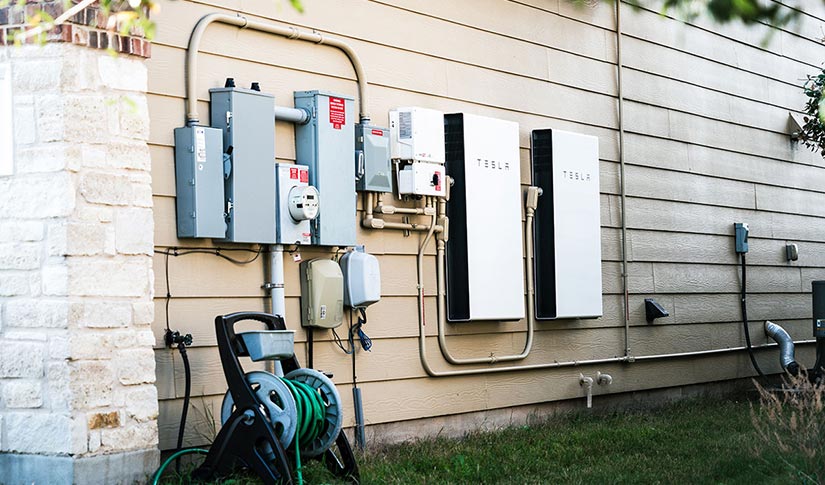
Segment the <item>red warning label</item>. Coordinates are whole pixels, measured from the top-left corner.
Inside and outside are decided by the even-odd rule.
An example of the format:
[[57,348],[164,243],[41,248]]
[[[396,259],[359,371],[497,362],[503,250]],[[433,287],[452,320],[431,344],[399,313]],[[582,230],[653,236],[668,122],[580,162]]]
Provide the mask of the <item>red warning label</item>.
[[331,97],[329,99],[329,120],[334,129],[341,129],[342,126],[346,124],[345,105],[345,101],[343,98]]
[[297,168],[290,168],[290,179],[298,180],[299,176],[299,169]]
[[308,170],[301,170],[300,173],[300,180],[298,180],[302,183],[308,183]]
[[384,134],[385,133],[381,130],[377,129],[374,129],[371,131],[373,135],[379,136],[383,136]]

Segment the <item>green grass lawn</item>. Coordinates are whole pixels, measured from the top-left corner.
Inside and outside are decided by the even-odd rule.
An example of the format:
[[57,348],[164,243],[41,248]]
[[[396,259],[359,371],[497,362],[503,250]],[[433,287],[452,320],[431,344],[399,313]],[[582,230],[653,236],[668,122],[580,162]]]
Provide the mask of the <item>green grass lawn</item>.
[[[753,429],[749,402],[709,399],[677,403],[653,410],[605,413],[580,412],[553,417],[540,424],[493,432],[473,433],[460,440],[442,438],[372,449],[359,457],[362,483],[372,484],[509,483],[517,484],[538,483],[638,483],[653,484],[715,483],[736,484],[771,483],[800,483],[800,479],[777,455],[763,451],[759,457],[760,443]],[[317,461],[306,466],[304,477],[307,484],[337,483]],[[242,479],[234,482],[256,483]]]

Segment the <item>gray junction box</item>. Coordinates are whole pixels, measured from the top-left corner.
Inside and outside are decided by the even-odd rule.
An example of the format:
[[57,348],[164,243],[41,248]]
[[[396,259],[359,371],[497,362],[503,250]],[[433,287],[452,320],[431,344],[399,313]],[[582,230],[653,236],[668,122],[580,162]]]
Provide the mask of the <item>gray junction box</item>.
[[274,96],[257,91],[239,88],[210,88],[211,103],[210,110],[211,126],[223,130],[223,153],[229,155],[229,164],[225,173],[225,193],[227,220],[226,240],[241,243],[263,243],[270,244],[276,242],[276,197]]
[[353,98],[323,91],[302,91],[294,93],[294,103],[296,108],[306,109],[312,115],[308,124],[296,126],[296,164],[309,166],[309,184],[315,186],[320,193],[322,208],[317,218],[311,222],[313,244],[324,246],[353,246],[356,242],[356,205],[354,153],[355,147],[355,126]]
[[202,126],[188,126],[174,129],[175,147],[176,200],[177,224],[177,237],[182,238],[225,238],[226,226],[224,216],[224,185],[222,155],[223,148],[221,130]]
[[390,138],[389,129],[370,125],[355,124],[355,151],[356,190],[361,191],[386,192],[392,192],[392,170],[390,160],[389,144]]

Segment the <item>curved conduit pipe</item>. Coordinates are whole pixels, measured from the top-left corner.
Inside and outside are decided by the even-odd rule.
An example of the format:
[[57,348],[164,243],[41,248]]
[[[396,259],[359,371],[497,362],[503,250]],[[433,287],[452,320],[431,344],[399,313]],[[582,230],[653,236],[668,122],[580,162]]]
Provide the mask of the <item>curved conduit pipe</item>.
[[[499,356],[492,355],[488,357],[470,358],[455,358],[449,351],[446,336],[446,287],[445,250],[446,238],[440,236],[437,240],[436,270],[437,280],[437,316],[439,348],[446,361],[454,365],[483,364],[491,364],[523,360],[528,356],[532,348],[534,337],[535,320],[533,270],[533,221],[536,207],[534,203],[527,203],[525,210],[525,233],[526,255],[525,261],[527,281],[527,333],[525,342],[522,352],[518,354]],[[531,186],[527,190],[527,201],[538,201],[538,194],[533,192],[541,193],[539,188]],[[446,214],[446,201],[443,197],[439,202],[439,213]],[[434,226],[436,216],[432,217]]]
[[765,333],[779,345],[780,351],[780,361],[781,367],[792,375],[797,375],[800,368],[799,364],[795,361],[794,350],[794,343],[787,331],[779,325],[766,320],[764,327]]
[[[328,38],[319,33],[303,32],[296,28],[252,20],[240,15],[236,16],[220,13],[213,13],[205,16],[200,19],[193,30],[187,47],[186,64],[186,126],[193,126],[199,122],[199,117],[197,109],[197,82],[196,78],[199,46],[206,28],[213,23],[220,23],[271,34],[295,40],[305,41],[337,48],[347,56],[353,67],[358,85],[360,116],[361,123],[368,123],[370,119],[367,108],[368,104],[367,90],[368,86],[362,65],[356,53],[349,45],[342,41],[334,38]],[[298,114],[282,111],[282,119],[298,122],[302,122],[303,116]]]

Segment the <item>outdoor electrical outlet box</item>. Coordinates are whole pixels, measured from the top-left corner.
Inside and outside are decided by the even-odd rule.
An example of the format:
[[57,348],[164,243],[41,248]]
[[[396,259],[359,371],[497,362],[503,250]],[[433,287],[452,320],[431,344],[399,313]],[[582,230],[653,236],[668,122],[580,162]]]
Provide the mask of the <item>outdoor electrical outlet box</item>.
[[413,162],[398,170],[398,193],[402,195],[407,194],[426,196],[431,196],[444,197],[446,193],[445,174],[445,170],[442,164],[423,162]]
[[[320,205],[319,198],[317,191],[305,194],[304,190],[314,189],[308,183],[308,167],[299,165],[282,163],[275,163],[277,183],[277,229],[276,240],[278,244],[297,244],[306,245],[311,244],[310,221],[313,217],[312,212],[318,213]],[[300,209],[304,214],[296,217],[291,213],[290,208],[293,198],[296,205],[301,205]],[[310,212],[304,211],[308,207],[302,207],[308,204],[314,206]]]
[[379,262],[375,256],[365,253],[363,246],[359,246],[353,251],[347,252],[342,257],[340,263],[344,279],[344,304],[349,307],[356,308],[364,308],[379,301],[381,297],[381,283]]
[[735,253],[748,253],[748,237],[749,229],[747,223],[734,223],[735,235]]
[[442,112],[430,109],[415,107],[407,107],[391,110],[389,115],[390,121],[390,148],[392,160],[444,163],[445,159],[444,122],[444,116]]
[[324,258],[319,258],[301,263],[300,267],[301,283],[301,290],[302,326],[307,327],[334,328],[340,326],[343,320],[344,280],[340,266],[335,261]]
[[318,217],[311,223],[313,244],[324,246],[353,246],[356,242],[356,212],[355,167],[353,160],[355,149],[355,126],[353,98],[321,91],[303,91],[294,93],[294,107],[307,110],[312,115],[308,123],[296,126],[296,163],[309,167],[309,184],[317,188],[325,206]]
[[178,238],[224,238],[226,233],[226,225],[224,217],[224,189],[222,132],[218,129],[201,126],[189,126],[174,129],[175,147],[177,234]]
[[535,306],[537,319],[578,318],[593,318],[602,316],[602,285],[598,141],[596,137],[557,130],[533,130],[531,151],[533,183],[544,191],[538,202],[534,223]]
[[254,90],[237,88],[210,89],[211,104],[210,109],[211,126],[223,130],[223,153],[229,157],[224,171],[227,223],[226,240],[231,242],[268,244],[276,242],[276,199],[274,104],[274,96]]
[[389,147],[390,134],[388,129],[369,125],[355,124],[355,157],[356,191],[392,192],[392,170],[390,162]]
[[517,320],[524,317],[524,275],[521,173],[520,169],[519,126],[514,122],[460,113],[445,115],[446,163],[447,174],[455,180],[447,210],[450,221],[450,237],[447,243],[447,314],[450,321],[486,320]]

